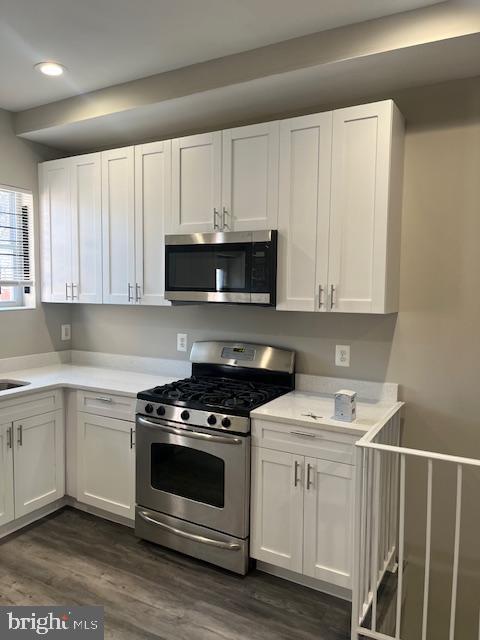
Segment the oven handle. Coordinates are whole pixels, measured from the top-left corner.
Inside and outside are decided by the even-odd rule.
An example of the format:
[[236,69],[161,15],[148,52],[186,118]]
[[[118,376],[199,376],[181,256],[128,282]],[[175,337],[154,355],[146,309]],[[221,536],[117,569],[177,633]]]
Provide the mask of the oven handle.
[[233,444],[237,445],[242,444],[242,439],[229,436],[220,436],[198,432],[183,428],[176,428],[168,426],[159,422],[152,422],[146,419],[141,416],[137,416],[137,421],[139,425],[158,428],[169,433],[176,435],[197,439],[214,443],[229,444]]
[[169,532],[192,541],[198,542],[222,549],[233,551],[237,551],[241,549],[241,545],[234,543],[228,543],[219,541],[199,535],[186,532],[152,518],[146,511],[138,511],[138,515],[146,522],[159,526]]

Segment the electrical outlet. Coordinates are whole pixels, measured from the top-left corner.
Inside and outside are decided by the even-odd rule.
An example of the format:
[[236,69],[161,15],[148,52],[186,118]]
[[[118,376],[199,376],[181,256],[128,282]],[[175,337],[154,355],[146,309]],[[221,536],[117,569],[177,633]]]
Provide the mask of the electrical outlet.
[[61,340],[63,341],[67,341],[71,339],[71,325],[69,324],[63,324],[65,325],[61,325]]
[[177,333],[177,351],[182,352],[186,352],[187,350],[187,344],[188,338],[187,334],[181,333]]
[[350,367],[350,345],[336,345],[335,356],[335,365],[343,367]]

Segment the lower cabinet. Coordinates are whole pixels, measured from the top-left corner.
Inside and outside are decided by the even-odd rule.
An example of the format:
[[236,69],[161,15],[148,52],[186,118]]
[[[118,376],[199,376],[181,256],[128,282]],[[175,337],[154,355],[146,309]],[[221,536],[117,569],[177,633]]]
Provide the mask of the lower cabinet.
[[5,424],[0,424],[0,527],[14,519],[14,494],[13,471],[12,424],[9,423]]
[[13,426],[15,506],[15,518],[26,515],[64,496],[65,490],[64,422],[64,414],[62,409],[52,412],[14,422]]
[[258,560],[345,588],[351,589],[351,559],[353,512],[353,467],[347,464],[258,447],[252,447],[252,492],[251,555]]
[[77,468],[78,478],[77,497],[78,501],[127,518],[134,519],[135,513],[135,457],[134,444],[135,426],[133,422],[119,419],[79,412],[77,424]]

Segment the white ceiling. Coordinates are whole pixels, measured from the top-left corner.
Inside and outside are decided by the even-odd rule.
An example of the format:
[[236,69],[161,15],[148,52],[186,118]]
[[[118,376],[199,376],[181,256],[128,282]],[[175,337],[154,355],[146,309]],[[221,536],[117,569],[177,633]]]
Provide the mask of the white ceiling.
[[[108,86],[307,34],[439,3],[440,0],[303,0],[0,0],[0,107],[13,111],[25,109]],[[69,69],[63,78],[46,78],[32,68],[35,63],[49,59],[59,61]]]

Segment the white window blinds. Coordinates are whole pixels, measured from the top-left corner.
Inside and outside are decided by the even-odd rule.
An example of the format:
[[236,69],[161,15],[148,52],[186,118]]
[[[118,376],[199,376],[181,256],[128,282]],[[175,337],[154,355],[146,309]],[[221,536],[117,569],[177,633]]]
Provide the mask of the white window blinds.
[[32,194],[30,193],[0,186],[0,286],[27,284],[32,284],[31,255],[31,238]]

